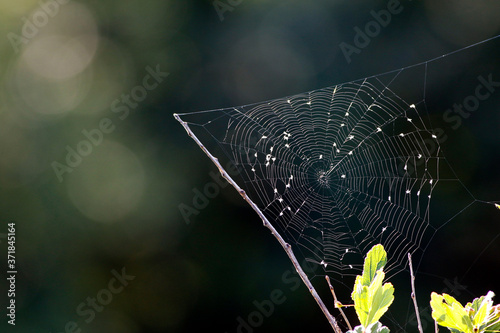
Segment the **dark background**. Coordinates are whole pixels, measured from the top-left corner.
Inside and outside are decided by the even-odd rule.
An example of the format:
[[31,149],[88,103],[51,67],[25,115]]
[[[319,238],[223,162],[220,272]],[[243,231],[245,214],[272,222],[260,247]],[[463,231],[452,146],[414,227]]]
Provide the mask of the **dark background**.
[[[369,11],[387,9],[386,1],[233,1],[221,20],[211,1],[71,1],[61,5],[16,52],[8,35],[22,35],[24,27],[43,6],[37,1],[0,2],[0,83],[0,233],[7,233],[7,222],[16,221],[17,282],[16,287],[16,327],[7,326],[6,240],[1,238],[0,328],[7,332],[63,332],[68,322],[74,321],[83,332],[193,332],[198,331],[237,332],[238,316],[245,319],[257,309],[254,303],[269,300],[272,290],[280,289],[286,299],[251,332],[330,331],[329,325],[305,287],[281,278],[294,268],[274,238],[236,192],[228,186],[187,222],[178,210],[180,204],[192,205],[194,191],[212,181],[208,172],[217,170],[171,115],[175,112],[191,112],[258,102],[346,82],[423,62],[500,34],[499,1],[401,1],[402,10],[348,63],[339,46],[342,42],[353,44],[355,26],[363,29],[373,18]],[[473,93],[480,75],[500,82],[500,42],[495,40],[428,64],[426,100],[432,122],[449,136],[442,146],[447,158],[474,199],[489,201],[499,200],[500,88],[455,130],[442,118],[443,112]],[[463,302],[499,289],[500,213],[492,204],[476,203],[445,225],[439,219],[466,206],[462,192],[448,192],[434,209],[435,225],[444,225],[435,234],[417,271],[417,292],[426,328],[432,329],[427,307],[430,291],[449,292]],[[68,146],[74,149],[85,137],[81,131],[96,129],[103,118],[111,119],[115,127],[60,183],[51,163],[65,163]],[[112,110],[112,102],[141,84],[149,66],[170,73],[123,121]],[[115,271],[124,269],[135,278],[88,323],[75,311],[79,304],[106,288]],[[396,330],[416,331],[409,302],[409,276],[405,272],[391,279],[396,289],[397,302],[384,322]],[[411,89],[423,89],[419,79]]]

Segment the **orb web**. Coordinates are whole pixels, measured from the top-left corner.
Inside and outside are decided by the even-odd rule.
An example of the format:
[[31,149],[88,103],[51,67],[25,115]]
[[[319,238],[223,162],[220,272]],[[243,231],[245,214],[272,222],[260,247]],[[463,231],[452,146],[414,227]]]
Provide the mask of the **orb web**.
[[[325,293],[325,276],[336,280],[334,286],[338,296],[338,286],[344,287],[344,297],[341,301],[349,302],[354,275],[360,274],[364,256],[373,245],[381,243],[388,253],[388,263],[384,269],[387,280],[407,266],[407,254],[411,253],[416,264],[415,254],[422,255],[437,232],[475,203],[485,203],[500,209],[500,202],[478,200],[458,178],[443,153],[440,143],[446,141],[447,136],[441,128],[432,129],[431,120],[435,106],[429,111],[426,102],[427,72],[433,62],[441,72],[439,60],[498,38],[498,35],[477,43],[423,62],[379,75],[278,99],[243,106],[174,115],[191,137],[219,169],[222,175],[244,198],[283,247],[299,275],[336,332],[341,329],[316,290],[320,282]],[[404,324],[396,320],[389,311],[388,318],[399,331],[406,331],[407,325],[413,325],[410,314]]]
[[424,239],[428,241],[439,227],[430,220],[430,205],[434,192],[443,180],[459,182],[449,168],[440,148],[438,137],[429,126],[424,97],[412,97],[407,101],[395,92],[397,78],[403,69],[388,79],[378,76],[255,104],[201,112],[180,114],[178,118],[217,160],[226,160],[239,170],[235,180],[293,251],[300,254],[300,260],[313,266],[308,269],[311,277],[327,273],[332,277],[359,274],[363,256],[374,245],[381,242],[389,254],[388,272],[405,266],[407,255],[425,247]]

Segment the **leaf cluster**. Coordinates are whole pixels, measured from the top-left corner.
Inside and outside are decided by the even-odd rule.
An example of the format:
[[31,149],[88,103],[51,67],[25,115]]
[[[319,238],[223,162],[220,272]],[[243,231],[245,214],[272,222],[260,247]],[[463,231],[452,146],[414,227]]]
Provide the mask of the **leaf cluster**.
[[[354,307],[360,324],[346,333],[389,333],[389,329],[381,324],[379,320],[385,313],[394,300],[394,286],[388,282],[384,283],[385,274],[383,270],[387,262],[387,254],[382,245],[377,244],[366,255],[362,275],[357,275],[351,296],[354,303]],[[475,299],[464,306],[453,297],[445,293],[441,295],[434,292],[431,295],[432,318],[440,325],[448,328],[453,333],[479,333],[500,332],[500,304],[493,305],[494,292],[490,291],[486,295]]]
[[351,296],[354,302],[354,307],[361,325],[356,327],[352,332],[360,333],[369,332],[388,333],[390,329],[381,325],[379,320],[393,302],[394,298],[394,286],[390,283],[382,284],[385,276],[383,269],[387,261],[387,255],[382,245],[379,244],[373,247],[368,253],[364,263],[363,274],[357,276],[355,282],[354,289]]
[[461,332],[468,333],[496,332],[500,331],[500,305],[493,306],[493,299],[494,293],[490,290],[486,295],[475,299],[464,306],[451,296],[447,294],[438,294],[434,292],[431,295],[432,318],[440,325],[449,328],[452,333],[457,333]]

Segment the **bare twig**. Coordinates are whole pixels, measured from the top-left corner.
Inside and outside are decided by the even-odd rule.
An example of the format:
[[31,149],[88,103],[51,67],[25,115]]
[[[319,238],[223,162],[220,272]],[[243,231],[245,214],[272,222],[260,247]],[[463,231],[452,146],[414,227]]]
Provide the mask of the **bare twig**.
[[338,308],[341,314],[346,322],[349,329],[350,330],[352,330],[352,328],[348,319],[343,311],[341,307],[342,305],[337,299],[334,289],[331,283],[328,275],[325,275],[326,280],[329,286],[331,292],[333,296],[335,304],[335,307]]
[[410,253],[408,253],[408,257],[410,270],[411,278],[411,286],[412,290],[411,297],[413,301],[416,313],[416,316],[418,325],[418,329],[420,333],[423,333],[423,331],[420,317],[416,298],[415,288],[414,283],[415,277],[413,271],[412,262]]
[[258,207],[248,196],[244,190],[240,188],[237,184],[229,175],[221,165],[216,157],[211,154],[199,140],[189,127],[187,123],[182,120],[178,114],[174,114],[175,119],[180,122],[188,134],[199,146],[218,168],[223,178],[225,178],[238,192],[243,198],[254,210],[262,220],[264,226],[268,228],[278,241],[285,251],[292,262],[297,272],[326,317],[333,329],[337,333],[342,333],[342,332],[335,318],[331,314],[321,299],[310,281],[300,265],[294,254],[290,244],[286,243],[282,237],[262,213]]

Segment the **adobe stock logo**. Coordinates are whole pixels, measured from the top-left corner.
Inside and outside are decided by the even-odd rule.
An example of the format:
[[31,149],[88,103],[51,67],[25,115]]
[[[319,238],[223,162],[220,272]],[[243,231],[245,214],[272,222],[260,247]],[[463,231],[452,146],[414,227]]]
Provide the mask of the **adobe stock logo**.
[[[446,286],[447,287],[443,288],[441,293],[447,293],[453,296],[457,297],[461,295],[463,291],[467,291],[468,287],[464,285],[459,282],[458,277],[456,277],[452,280],[446,279],[443,281]],[[424,331],[429,327],[433,328],[434,324],[434,320],[432,317],[432,309],[429,304],[427,306],[419,309],[419,311],[422,327]],[[408,324],[414,327],[416,332],[418,323],[415,312],[409,318]],[[407,331],[401,330],[396,333],[404,333]]]
[[[112,278],[110,278],[106,287],[99,290],[94,297],[88,297],[78,305],[75,310],[77,315],[80,317],[85,318],[84,323],[89,324],[96,318],[97,314],[103,312],[106,306],[108,306],[113,300],[115,296],[123,292],[126,287],[136,278],[136,276],[127,274],[124,266],[121,271],[111,270]],[[64,330],[56,333],[80,333],[88,331],[83,328],[75,321],[68,321],[64,326]]]
[[7,33],[7,38],[16,53],[20,52],[20,46],[28,44],[30,40],[37,36],[40,30],[48,24],[50,19],[56,16],[59,12],[61,6],[66,4],[71,0],[39,0],[39,8],[32,14],[30,18],[22,17],[24,23],[21,29],[21,35],[11,32]]
[[228,0],[224,1],[218,0],[214,0],[213,3],[214,8],[216,11],[221,22],[225,19],[224,14],[226,12],[231,12],[244,1],[242,0]]
[[[266,319],[272,316],[277,308],[288,300],[289,295],[299,289],[302,284],[302,280],[296,270],[287,270],[282,274],[281,279],[284,287],[280,288],[276,288],[271,291],[268,298],[260,301],[256,300],[252,301],[253,308],[251,312],[246,315],[237,317],[236,320],[237,324],[236,333],[256,333],[258,328],[264,325]],[[307,275],[314,275],[320,265],[313,265],[305,258],[300,265]],[[314,250],[314,255],[318,256],[320,253],[319,247]],[[315,238],[315,241],[320,242],[322,238]]]
[[452,123],[451,128],[456,131],[462,124],[462,119],[466,119],[470,117],[471,114],[479,109],[481,102],[487,100],[500,86],[500,82],[494,81],[491,73],[485,78],[481,75],[477,77],[478,83],[474,90],[474,94],[466,96],[460,104],[454,103],[453,108],[448,109],[444,112],[443,117],[444,121],[448,123]]

